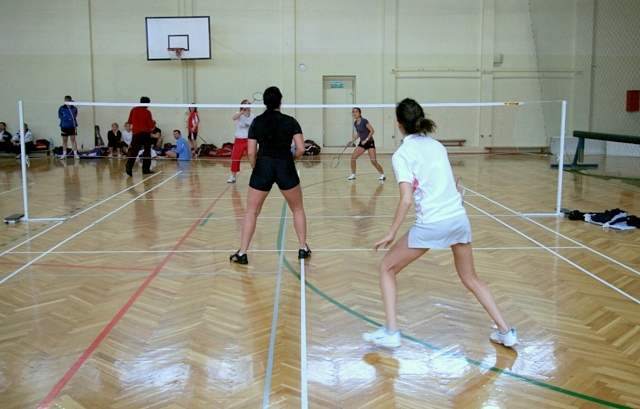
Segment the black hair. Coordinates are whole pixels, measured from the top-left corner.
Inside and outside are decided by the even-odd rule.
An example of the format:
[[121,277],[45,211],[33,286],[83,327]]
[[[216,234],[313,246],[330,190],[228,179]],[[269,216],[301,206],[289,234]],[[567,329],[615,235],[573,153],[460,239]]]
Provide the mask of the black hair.
[[173,130],[173,132],[179,132],[177,133],[181,134],[181,131],[177,129]]
[[140,98],[140,103],[149,103],[151,102],[149,97],[145,96],[144,96]]
[[282,95],[279,89],[275,86],[271,86],[264,91],[263,96],[264,103],[268,110],[274,110],[279,108],[281,104],[282,99]]
[[264,103],[267,109],[265,113],[265,127],[263,135],[265,135],[270,141],[277,131],[277,122],[279,118],[277,109],[280,107],[282,99],[282,95],[280,91],[277,87],[271,86],[264,91],[263,98]]
[[408,134],[422,134],[426,135],[435,131],[437,125],[430,119],[426,118],[422,107],[414,99],[406,98],[396,105],[396,118],[398,122]]

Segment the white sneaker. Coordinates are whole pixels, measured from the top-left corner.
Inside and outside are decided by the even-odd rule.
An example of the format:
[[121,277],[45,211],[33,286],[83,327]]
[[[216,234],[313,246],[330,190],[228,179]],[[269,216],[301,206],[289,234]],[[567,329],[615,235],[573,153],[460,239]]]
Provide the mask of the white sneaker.
[[227,183],[235,183],[236,181],[236,180],[235,176],[232,175],[228,178]]
[[493,332],[490,336],[490,340],[496,343],[502,344],[507,347],[512,347],[518,343],[516,332],[514,327],[511,327],[509,331],[503,334],[499,331]]
[[356,179],[356,175],[357,174],[353,173],[348,177],[348,180],[352,180]]
[[66,159],[66,152],[63,152],[62,155],[61,154],[59,158],[62,159]]
[[363,333],[363,339],[368,342],[372,342],[374,344],[379,346],[390,347],[399,347],[401,344],[401,331],[399,330],[393,333],[389,333],[386,326],[382,326],[377,330],[373,332],[367,333]]
[[381,174],[380,175],[379,180],[382,181],[384,181],[386,178],[385,174],[383,173]]

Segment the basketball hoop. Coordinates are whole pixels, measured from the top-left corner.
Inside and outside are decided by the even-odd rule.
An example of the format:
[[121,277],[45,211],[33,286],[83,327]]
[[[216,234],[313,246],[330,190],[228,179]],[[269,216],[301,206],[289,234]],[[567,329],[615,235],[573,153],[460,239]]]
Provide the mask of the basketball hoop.
[[169,55],[172,60],[181,60],[182,54],[184,50],[184,48],[180,47],[169,47],[171,48],[167,48]]

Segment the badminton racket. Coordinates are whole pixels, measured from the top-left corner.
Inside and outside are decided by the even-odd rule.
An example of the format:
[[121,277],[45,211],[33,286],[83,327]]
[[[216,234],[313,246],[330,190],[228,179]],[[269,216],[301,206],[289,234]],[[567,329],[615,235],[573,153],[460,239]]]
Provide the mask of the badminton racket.
[[349,146],[345,146],[345,147],[339,155],[334,157],[333,158],[331,162],[331,168],[335,168],[339,165],[340,161],[340,157],[345,151],[348,147]]
[[251,103],[258,101],[262,101],[263,99],[263,94],[260,92],[254,92],[252,96],[252,100]]
[[458,177],[456,180],[456,188],[459,193],[460,194],[462,203],[464,204],[464,198],[466,191],[466,189],[464,185],[462,177]]

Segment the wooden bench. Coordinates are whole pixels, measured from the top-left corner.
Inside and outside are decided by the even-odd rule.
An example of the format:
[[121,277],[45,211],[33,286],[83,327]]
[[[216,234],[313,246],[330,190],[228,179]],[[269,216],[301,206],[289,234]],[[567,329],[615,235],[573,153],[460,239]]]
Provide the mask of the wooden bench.
[[466,139],[448,139],[444,140],[437,140],[444,146],[463,146],[466,141]]
[[515,153],[534,152],[542,154],[549,154],[549,146],[537,146],[517,147],[497,146],[499,147],[493,146],[485,147],[488,154],[497,153]]

